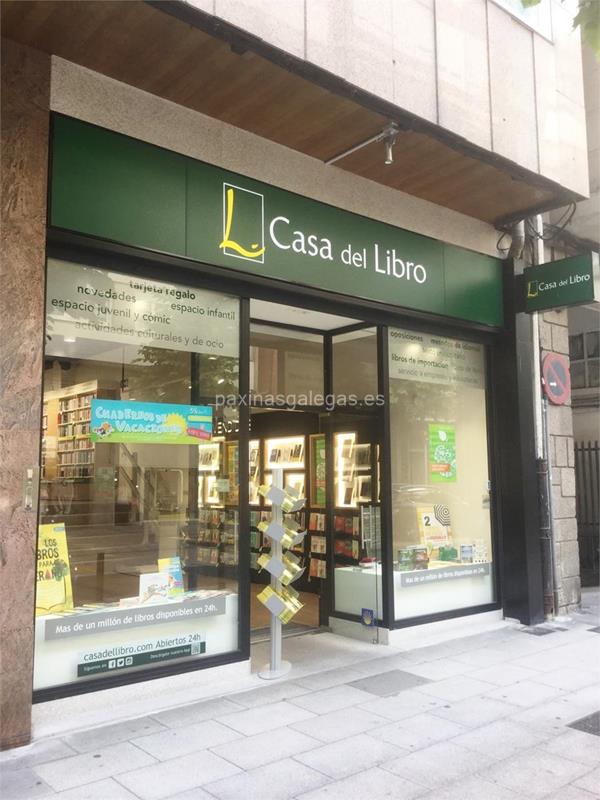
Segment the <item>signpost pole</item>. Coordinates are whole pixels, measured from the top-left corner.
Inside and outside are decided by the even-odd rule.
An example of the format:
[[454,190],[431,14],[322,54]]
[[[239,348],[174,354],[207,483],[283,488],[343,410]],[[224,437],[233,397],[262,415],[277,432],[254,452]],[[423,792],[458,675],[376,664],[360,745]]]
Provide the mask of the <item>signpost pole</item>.
[[[270,652],[270,673],[277,673],[281,669],[282,659],[282,621],[275,615],[271,613],[270,626],[271,637]],[[283,473],[281,469],[277,469],[273,471],[273,485],[277,488],[283,489]],[[274,558],[281,559],[282,553],[282,546],[280,542],[271,541],[271,553]],[[273,505],[272,520],[280,524],[283,522],[283,514],[280,507]],[[276,592],[281,589],[281,583],[273,574],[271,577],[271,585]]]
[[[282,659],[282,622],[276,614],[270,613],[270,661],[259,673],[260,678],[270,680],[282,677],[291,670],[291,663]],[[273,469],[272,474],[272,484],[275,488],[283,489],[283,469]],[[271,539],[271,556],[276,559],[281,560],[283,552],[282,543]],[[283,513],[281,507],[273,502],[272,507],[272,521],[278,524],[283,524]],[[282,585],[275,575],[271,575],[271,586],[277,594],[281,591]]]

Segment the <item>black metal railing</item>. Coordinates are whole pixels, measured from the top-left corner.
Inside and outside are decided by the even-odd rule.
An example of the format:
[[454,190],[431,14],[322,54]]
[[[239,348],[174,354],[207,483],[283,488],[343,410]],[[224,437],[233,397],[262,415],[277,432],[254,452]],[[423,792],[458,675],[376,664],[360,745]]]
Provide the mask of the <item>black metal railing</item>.
[[576,492],[578,536],[582,581],[583,585],[597,585],[599,572],[600,540],[600,514],[599,510],[600,494],[600,442],[575,442],[575,458]]

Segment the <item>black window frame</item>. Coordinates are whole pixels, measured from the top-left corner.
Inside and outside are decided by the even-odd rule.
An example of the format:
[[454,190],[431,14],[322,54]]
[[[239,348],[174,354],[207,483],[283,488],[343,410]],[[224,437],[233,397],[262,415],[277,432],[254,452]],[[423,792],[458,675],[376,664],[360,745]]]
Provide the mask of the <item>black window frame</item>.
[[[402,327],[484,344],[486,352],[486,400],[488,427],[488,453],[492,486],[495,490],[498,473],[497,451],[494,445],[498,428],[492,390],[495,347],[505,330],[360,299],[303,286],[286,284],[277,280],[228,270],[186,258],[127,245],[48,226],[46,256],[84,265],[95,266],[152,280],[171,281],[199,288],[222,292],[240,299],[240,344],[239,389],[241,396],[249,392],[250,299],[258,299],[361,319],[360,323],[322,332],[324,336],[324,393],[331,389],[332,363],[331,336],[354,328],[376,327],[378,342],[378,389],[385,397],[381,418],[381,495],[383,628],[393,630],[500,609],[502,605],[500,560],[501,522],[495,491],[491,493],[492,556],[494,565],[495,600],[485,605],[456,609],[395,621],[394,615],[393,570],[393,539],[391,527],[391,500],[389,394],[387,335],[388,327]],[[35,690],[33,696],[33,703],[51,700],[248,660],[250,656],[250,540],[240,537],[238,587],[238,649],[225,654],[130,673]],[[249,406],[241,404],[239,410],[240,476],[248,474]],[[248,484],[240,479],[240,531],[249,529]],[[336,618],[359,622],[360,616],[335,612],[333,591],[330,587],[327,600],[327,613]],[[330,560],[328,572],[331,577],[333,565]],[[323,612],[321,622],[327,624]]]

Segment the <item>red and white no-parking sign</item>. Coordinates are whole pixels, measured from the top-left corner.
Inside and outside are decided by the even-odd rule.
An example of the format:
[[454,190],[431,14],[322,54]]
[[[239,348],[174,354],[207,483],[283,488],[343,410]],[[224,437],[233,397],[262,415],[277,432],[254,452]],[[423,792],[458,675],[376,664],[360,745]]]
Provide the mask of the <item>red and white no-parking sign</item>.
[[569,400],[571,391],[571,381],[569,363],[566,357],[562,355],[554,353],[549,353],[544,358],[542,364],[543,386],[544,391],[550,402],[556,405],[563,405]]

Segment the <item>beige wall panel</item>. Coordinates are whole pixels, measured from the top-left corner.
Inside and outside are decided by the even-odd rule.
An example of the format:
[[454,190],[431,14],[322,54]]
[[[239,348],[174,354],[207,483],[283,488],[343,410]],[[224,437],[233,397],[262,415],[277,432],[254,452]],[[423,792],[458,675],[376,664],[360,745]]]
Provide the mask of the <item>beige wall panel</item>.
[[584,101],[583,88],[581,38],[579,29],[573,30],[573,15],[569,10],[569,3],[564,4],[558,0],[552,0],[552,22],[556,69],[557,91],[574,102],[583,105]]
[[214,14],[230,23],[264,39],[273,45],[301,58],[305,56],[304,19],[304,0],[214,0]]
[[438,81],[439,124],[444,127],[487,149],[491,149],[491,126],[487,45],[486,0],[436,0],[437,63]]
[[493,144],[494,151],[531,170],[538,171],[537,138],[535,104],[532,33],[492,2],[488,2],[488,24]]
[[392,0],[306,0],[306,59],[326,69],[359,87],[391,102],[394,100],[394,84],[392,46]]
[[559,182],[561,175],[561,160],[559,123],[556,84],[556,67],[554,47],[550,42],[536,34],[533,38],[534,51],[537,123],[539,146],[540,173]]
[[433,122],[437,122],[436,91],[434,0],[403,0],[392,5],[394,103],[409,111]]
[[557,93],[557,102],[560,148],[560,165],[561,169],[560,180],[561,184],[584,195],[589,195],[589,184],[588,161],[585,110],[583,106],[571,100],[560,93]]

